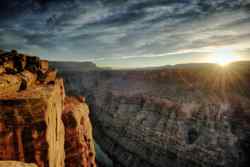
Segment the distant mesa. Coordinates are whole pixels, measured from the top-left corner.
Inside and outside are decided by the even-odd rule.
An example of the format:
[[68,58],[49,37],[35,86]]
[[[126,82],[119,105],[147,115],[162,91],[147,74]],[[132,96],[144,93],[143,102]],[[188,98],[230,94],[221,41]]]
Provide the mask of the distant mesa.
[[51,67],[53,67],[59,70],[60,71],[69,71],[73,72],[76,71],[74,72],[81,71],[95,71],[100,69],[100,68],[96,66],[97,65],[92,62],[72,62],[68,61],[70,62],[63,61],[59,62],[61,61],[50,61],[49,63]]

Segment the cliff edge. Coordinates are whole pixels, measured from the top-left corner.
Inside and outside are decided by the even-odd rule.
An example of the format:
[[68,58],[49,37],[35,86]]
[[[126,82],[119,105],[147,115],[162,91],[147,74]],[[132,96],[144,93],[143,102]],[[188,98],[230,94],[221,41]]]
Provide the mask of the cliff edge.
[[[17,51],[1,52],[0,55],[0,160],[13,160],[36,164],[39,167],[50,167],[77,166],[82,167],[95,166],[95,156],[92,135],[91,123],[88,121],[88,112],[87,105],[81,101],[73,102],[75,98],[65,98],[63,80],[57,77],[57,71],[49,67],[47,60],[41,60],[37,57],[17,53]],[[80,114],[83,122],[87,122],[85,124],[81,123],[74,127],[70,127],[72,119],[67,117],[62,117],[68,113]],[[68,145],[74,145],[75,143],[79,144],[73,152],[66,149]],[[75,160],[68,164],[68,160],[73,156]],[[74,121],[78,123],[78,118],[73,117]],[[88,140],[81,140],[86,136]],[[2,161],[0,164],[7,163]],[[68,132],[72,133],[69,136]]]

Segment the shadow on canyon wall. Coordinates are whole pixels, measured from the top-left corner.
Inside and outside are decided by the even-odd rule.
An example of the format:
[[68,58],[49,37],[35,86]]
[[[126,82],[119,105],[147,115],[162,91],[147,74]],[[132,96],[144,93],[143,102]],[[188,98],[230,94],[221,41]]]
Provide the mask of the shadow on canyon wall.
[[[67,93],[75,95],[84,95],[90,107],[95,139],[101,149],[98,150],[97,160],[101,166],[111,166],[134,167],[139,166],[166,167],[246,167],[250,162],[249,156],[250,148],[250,62],[237,62],[224,67],[213,64],[185,64],[181,65],[129,70],[109,70],[101,69],[93,65],[82,64],[81,69],[73,68],[68,68],[55,61],[51,66],[59,67],[60,75],[64,77]],[[88,70],[83,70],[85,65]]]

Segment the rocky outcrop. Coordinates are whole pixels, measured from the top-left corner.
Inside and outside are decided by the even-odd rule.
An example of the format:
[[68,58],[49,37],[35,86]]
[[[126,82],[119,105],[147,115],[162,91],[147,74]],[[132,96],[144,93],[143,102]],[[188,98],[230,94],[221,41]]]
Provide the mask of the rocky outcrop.
[[66,138],[64,146],[66,155],[65,164],[68,167],[75,167],[77,163],[77,167],[95,167],[95,152],[94,141],[92,135],[92,127],[91,123],[89,119],[89,111],[88,106],[87,106],[83,97],[76,98],[70,97],[66,97],[65,102],[65,107],[62,118],[65,126],[65,136]]
[[4,70],[2,71],[0,85],[1,85],[0,102],[0,122],[1,126],[0,130],[1,136],[0,145],[1,149],[0,159],[5,160],[16,160],[35,163],[39,166],[43,167],[48,166],[59,167],[64,166],[64,127],[61,118],[63,109],[64,93],[63,81],[60,79],[56,79],[55,75],[51,75],[52,70],[48,68],[48,62],[41,61],[36,57],[32,57],[18,54],[15,50],[11,52],[6,52],[0,56],[1,66]]
[[[19,54],[15,51],[5,52],[0,53],[0,67],[1,71],[0,76],[0,160],[15,160],[29,163],[33,163],[40,167],[61,167],[65,166],[74,167],[76,166],[89,167],[95,166],[95,154],[92,136],[91,122],[88,119],[88,112],[87,105],[72,98],[65,98],[63,80],[57,77],[56,70],[48,67],[48,61],[27,55]],[[72,118],[65,116],[63,124],[62,115],[64,111],[64,116],[70,114],[75,116],[76,127],[69,128],[71,125]],[[73,145],[74,150],[64,150]],[[0,164],[6,164],[6,162],[0,162]],[[16,165],[22,165],[20,162]]]
[[29,164],[16,161],[0,161],[0,167],[37,167],[37,165],[33,164]]
[[55,85],[47,87],[39,87],[35,90],[30,91],[28,90],[5,96],[0,96],[0,109],[1,135],[1,153],[0,158],[7,160],[18,160],[28,162],[34,162],[40,166],[51,166],[60,167],[64,165],[64,150],[63,146],[64,142],[64,127],[61,118],[63,107],[62,85],[62,81],[57,80]]

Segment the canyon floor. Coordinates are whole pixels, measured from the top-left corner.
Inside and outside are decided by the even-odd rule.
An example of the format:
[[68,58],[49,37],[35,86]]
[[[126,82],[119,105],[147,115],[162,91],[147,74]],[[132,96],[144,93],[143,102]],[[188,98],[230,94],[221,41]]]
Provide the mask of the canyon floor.
[[[65,82],[66,92],[72,95],[84,95],[90,107],[91,118],[94,129],[94,137],[97,144],[101,151],[100,155],[97,155],[97,161],[100,166],[143,167],[245,167],[250,163],[249,155],[250,149],[250,62],[239,62],[233,63],[225,67],[213,64],[187,64],[146,69],[122,70],[101,69],[91,64],[72,63],[66,66],[62,63],[55,62],[51,65],[58,68],[60,75],[64,78]],[[81,65],[81,69],[75,68]]]

